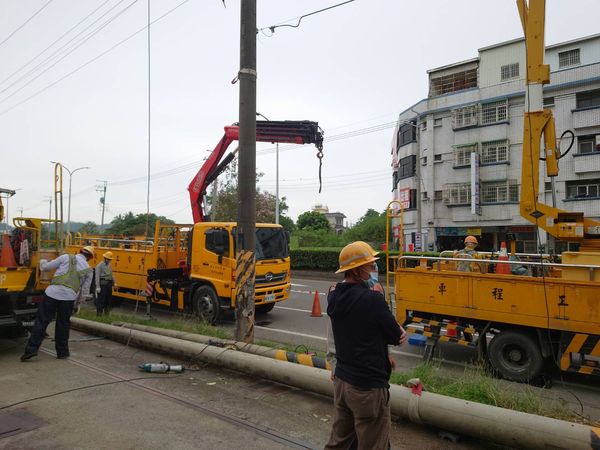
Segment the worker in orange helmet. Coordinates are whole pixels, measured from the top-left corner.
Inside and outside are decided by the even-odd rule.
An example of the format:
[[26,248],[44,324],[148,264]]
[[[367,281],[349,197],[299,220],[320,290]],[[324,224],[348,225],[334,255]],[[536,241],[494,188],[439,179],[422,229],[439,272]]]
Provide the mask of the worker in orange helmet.
[[[478,245],[477,237],[470,235],[465,238],[464,243],[465,247],[461,250],[454,253],[453,257],[456,258],[475,259],[479,259],[478,252],[475,250]],[[478,271],[482,273],[486,272],[484,264],[466,261],[464,262],[459,262],[457,265],[457,270],[464,272],[471,272]]]

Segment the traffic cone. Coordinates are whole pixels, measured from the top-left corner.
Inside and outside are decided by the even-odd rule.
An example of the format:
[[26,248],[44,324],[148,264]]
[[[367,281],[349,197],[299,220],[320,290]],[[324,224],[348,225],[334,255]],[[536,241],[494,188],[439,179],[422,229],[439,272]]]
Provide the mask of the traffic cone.
[[10,236],[4,233],[2,241],[2,247],[0,255],[0,267],[15,267],[17,266],[13,250],[10,244]]
[[[457,332],[456,328],[451,328],[447,327],[446,330],[446,336],[451,337],[457,337]],[[449,319],[448,324],[455,325],[456,325],[457,322]]]
[[320,304],[319,295],[318,291],[315,291],[315,294],[312,307],[311,317],[321,317],[322,315]]
[[[504,264],[500,263],[496,264],[496,268],[495,273],[500,274],[511,274],[511,269],[509,264]],[[506,245],[504,241],[502,241],[498,258],[498,261],[509,261]]]

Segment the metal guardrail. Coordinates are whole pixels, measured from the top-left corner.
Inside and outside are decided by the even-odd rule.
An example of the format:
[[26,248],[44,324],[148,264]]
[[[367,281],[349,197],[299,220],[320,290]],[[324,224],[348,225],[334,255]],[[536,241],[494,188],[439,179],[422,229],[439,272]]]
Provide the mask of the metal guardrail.
[[447,261],[468,262],[488,264],[500,264],[521,265],[545,267],[560,267],[573,268],[596,269],[600,269],[600,265],[567,264],[548,262],[543,260],[539,262],[517,261],[512,261],[508,260],[504,261],[483,259],[467,258],[456,258],[434,257],[417,256],[407,255],[406,256],[390,257],[394,259],[405,260],[421,260],[436,261],[439,263]]

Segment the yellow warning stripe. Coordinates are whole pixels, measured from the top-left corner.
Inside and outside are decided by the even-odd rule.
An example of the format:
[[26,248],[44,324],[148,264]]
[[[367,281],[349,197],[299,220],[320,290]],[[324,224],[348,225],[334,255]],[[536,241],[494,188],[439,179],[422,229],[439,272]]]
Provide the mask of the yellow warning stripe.
[[591,352],[590,355],[593,356],[600,356],[600,339],[599,339],[594,348]]
[[567,370],[570,365],[570,357],[571,353],[577,353],[581,348],[587,339],[588,335],[584,334],[576,334],[571,341],[565,350],[561,358],[560,365],[561,370]]
[[457,330],[466,332],[472,334],[476,333],[476,329],[469,327],[463,327],[456,324],[440,322],[440,321],[425,319],[418,317],[413,317],[411,320],[416,323],[422,323],[433,326],[438,326],[442,327],[445,326],[449,330]]

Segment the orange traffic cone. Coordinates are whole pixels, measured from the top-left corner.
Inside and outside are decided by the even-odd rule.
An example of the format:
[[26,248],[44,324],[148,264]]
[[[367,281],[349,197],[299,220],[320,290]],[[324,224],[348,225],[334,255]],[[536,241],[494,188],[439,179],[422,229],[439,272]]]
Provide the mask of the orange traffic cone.
[[10,244],[10,236],[4,233],[2,241],[2,247],[0,255],[0,267],[15,267],[17,266],[13,250]]
[[[510,274],[511,272],[510,265],[508,264],[504,264],[500,263],[496,265],[496,268],[495,273],[500,274]],[[509,259],[505,242],[503,240],[501,243],[500,253],[499,254],[498,261],[508,261]]]
[[320,304],[319,295],[318,291],[315,291],[315,295],[314,297],[311,315],[311,317],[321,317],[322,315]]
[[[457,337],[457,332],[456,328],[452,328],[448,327],[446,329],[446,336],[451,337]],[[457,322],[452,320],[449,320],[448,323],[450,325],[456,325]]]

